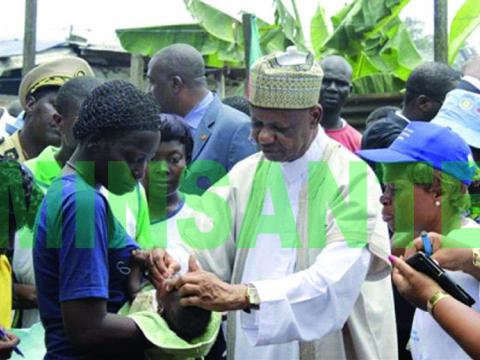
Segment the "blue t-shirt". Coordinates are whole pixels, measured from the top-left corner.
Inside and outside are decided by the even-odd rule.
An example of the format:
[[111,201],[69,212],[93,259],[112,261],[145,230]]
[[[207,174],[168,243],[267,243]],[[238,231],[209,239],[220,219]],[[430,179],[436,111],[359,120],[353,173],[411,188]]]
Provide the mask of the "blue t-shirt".
[[106,199],[101,193],[89,185],[79,176],[72,174],[55,180],[47,192],[38,215],[35,233],[34,262],[38,302],[41,318],[46,333],[45,340],[47,351],[46,359],[81,359],[86,358],[73,349],[66,335],[62,320],[61,307],[62,302],[87,298],[98,298],[107,300],[107,312],[116,312],[127,299],[126,280],[130,272],[129,263],[132,250],[139,247],[112,215]]

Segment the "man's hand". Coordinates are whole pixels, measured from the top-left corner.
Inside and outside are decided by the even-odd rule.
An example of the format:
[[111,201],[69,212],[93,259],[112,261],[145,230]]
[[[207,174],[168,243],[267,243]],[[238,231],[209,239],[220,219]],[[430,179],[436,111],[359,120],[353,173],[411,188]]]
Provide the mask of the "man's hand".
[[147,272],[150,280],[156,289],[161,288],[164,281],[180,270],[180,264],[174,259],[163,249],[152,249],[150,250],[134,250],[132,254],[133,260],[142,265]]
[[13,350],[13,349],[20,341],[15,335],[7,333],[7,339],[1,340],[0,338],[0,359],[9,359]]
[[[468,272],[472,264],[472,250],[469,248],[462,248],[462,245],[454,240],[431,231],[428,235],[432,245],[433,253],[432,258],[436,260],[441,267],[453,271],[463,271]],[[419,251],[423,251],[423,242],[420,236],[413,241],[413,248],[407,249],[405,256],[408,257]]]
[[393,264],[394,268],[392,272],[392,279],[400,294],[408,300],[412,305],[426,311],[426,306],[429,299],[438,291],[442,290],[440,286],[426,275],[415,270],[402,259],[394,256],[389,256]]
[[189,260],[189,271],[185,275],[177,276],[166,281],[167,290],[170,291],[177,289],[181,296],[180,304],[183,306],[195,306],[214,311],[224,311],[239,310],[248,308],[249,304],[247,296],[247,290],[245,285],[232,285],[224,282],[219,279],[213,274],[200,269],[194,257],[192,255]]

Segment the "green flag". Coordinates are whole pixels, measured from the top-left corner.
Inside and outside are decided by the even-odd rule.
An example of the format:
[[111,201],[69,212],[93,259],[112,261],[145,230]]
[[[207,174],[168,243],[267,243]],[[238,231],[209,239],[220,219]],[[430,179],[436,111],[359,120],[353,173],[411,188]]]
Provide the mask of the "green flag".
[[250,55],[249,59],[248,68],[251,68],[255,61],[262,56],[262,52],[260,46],[260,37],[256,21],[256,17],[252,16],[250,24]]
[[250,39],[245,39],[245,52],[249,55],[245,65],[247,72],[246,84],[245,89],[245,96],[248,100],[249,96],[250,86],[250,81],[249,70],[253,65],[256,61],[256,60],[262,56],[262,52],[260,46],[260,37],[256,21],[256,17],[253,15],[249,15],[244,18],[250,18],[249,28],[247,23],[243,25],[247,27],[247,33]]

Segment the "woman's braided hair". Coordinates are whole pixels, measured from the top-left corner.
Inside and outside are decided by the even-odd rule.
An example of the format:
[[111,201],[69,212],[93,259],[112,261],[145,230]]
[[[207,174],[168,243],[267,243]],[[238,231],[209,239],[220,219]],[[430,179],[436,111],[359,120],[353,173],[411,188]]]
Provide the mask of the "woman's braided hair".
[[159,130],[160,124],[160,110],[151,96],[138,89],[132,84],[128,82],[120,80],[114,80],[105,83],[93,90],[83,103],[80,112],[79,118],[74,126],[73,131],[74,137],[80,141],[94,137],[99,138],[109,135],[110,132],[120,130],[148,130],[155,131]]

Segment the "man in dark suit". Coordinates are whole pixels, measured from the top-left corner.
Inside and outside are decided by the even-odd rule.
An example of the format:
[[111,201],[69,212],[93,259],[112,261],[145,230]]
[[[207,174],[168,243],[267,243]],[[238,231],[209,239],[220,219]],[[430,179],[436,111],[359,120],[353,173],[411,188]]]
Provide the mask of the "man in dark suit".
[[182,117],[189,126],[194,140],[192,163],[182,185],[182,192],[200,194],[224,175],[239,161],[257,151],[256,145],[250,137],[251,126],[249,117],[242,113],[222,103],[218,96],[208,90],[206,82],[204,61],[202,55],[194,48],[186,44],[174,44],[163,49],[154,56],[149,63],[147,76],[150,82],[150,90],[160,105],[162,112],[175,114]]

